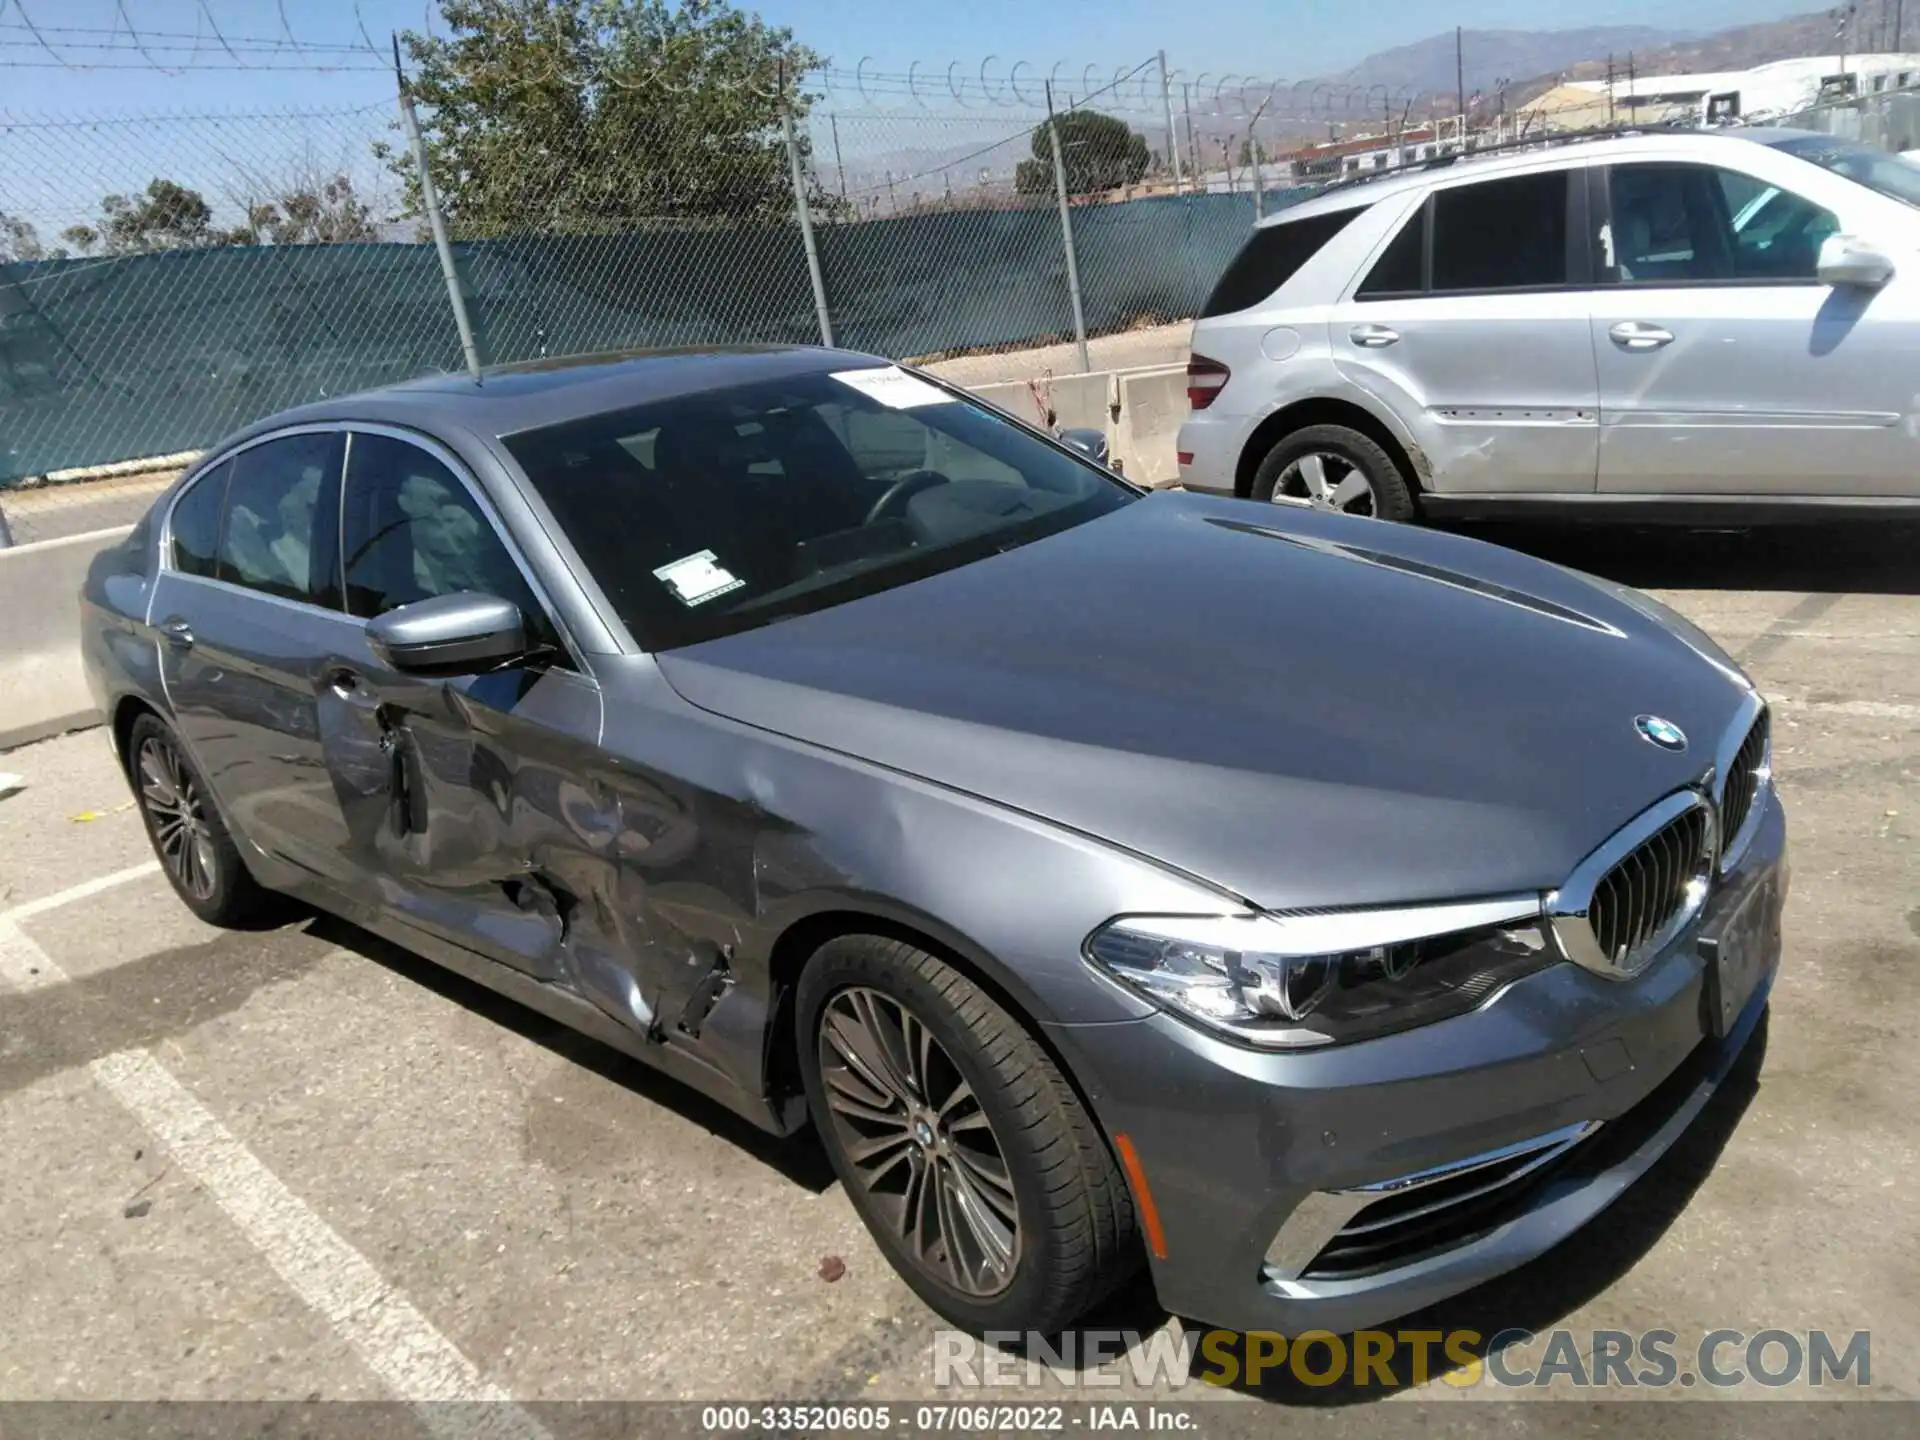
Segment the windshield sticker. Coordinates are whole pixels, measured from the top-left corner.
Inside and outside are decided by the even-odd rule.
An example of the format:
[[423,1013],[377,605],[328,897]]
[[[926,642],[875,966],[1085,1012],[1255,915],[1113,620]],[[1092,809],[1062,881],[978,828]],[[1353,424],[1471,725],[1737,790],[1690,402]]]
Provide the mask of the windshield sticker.
[[891,408],[909,409],[927,405],[957,403],[952,395],[896,367],[889,366],[833,373],[832,378]]
[[685,606],[695,606],[741,587],[745,582],[717,563],[714,551],[706,550],[675,561],[652,572],[655,578],[666,584]]

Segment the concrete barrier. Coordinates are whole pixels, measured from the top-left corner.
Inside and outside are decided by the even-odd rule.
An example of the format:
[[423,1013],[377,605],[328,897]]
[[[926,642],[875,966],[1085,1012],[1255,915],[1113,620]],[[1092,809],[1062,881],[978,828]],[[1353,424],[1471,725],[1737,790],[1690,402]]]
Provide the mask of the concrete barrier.
[[1158,489],[1178,482],[1177,431],[1188,415],[1185,368],[1181,365],[1057,377],[1032,383],[1011,382],[975,387],[972,392],[987,402],[1041,428],[1085,427],[1102,430],[1107,436],[1111,454],[1130,481]]
[[99,721],[80,662],[78,595],[93,556],[123,537],[130,527],[121,527],[0,550],[0,614],[6,617],[6,651],[0,658],[0,751]]
[[1184,366],[1117,374],[1118,405],[1109,444],[1129,481],[1159,489],[1178,483],[1177,432],[1189,413]]

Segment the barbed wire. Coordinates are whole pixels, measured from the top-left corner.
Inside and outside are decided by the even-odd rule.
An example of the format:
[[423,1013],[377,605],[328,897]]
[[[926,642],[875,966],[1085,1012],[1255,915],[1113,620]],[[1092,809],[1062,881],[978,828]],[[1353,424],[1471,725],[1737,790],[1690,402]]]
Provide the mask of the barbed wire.
[[[869,56],[849,66],[829,62],[802,75],[722,78],[683,73],[674,55],[656,55],[651,70],[626,67],[585,77],[571,72],[556,45],[553,65],[517,77],[526,88],[593,81],[628,90],[652,89],[669,96],[698,88],[742,91],[772,100],[781,86],[790,85],[818,104],[838,108],[1035,112],[1043,109],[1048,88],[1067,103],[1085,103],[1097,93],[1107,109],[1159,117],[1172,105],[1212,121],[1264,114],[1293,120],[1370,112],[1377,92],[1384,110],[1412,102],[1414,92],[1320,80],[1291,81],[1231,72],[1169,70],[1164,76],[1159,58],[1129,67],[1057,61],[1049,65],[992,54],[981,61],[911,62],[904,71],[883,69]],[[284,0],[275,0],[278,34],[241,33],[219,21],[215,0],[191,0],[193,29],[137,26],[128,0],[112,0],[112,24],[77,25],[64,7],[51,21],[37,13],[47,0],[0,0],[0,68],[56,68],[72,72],[138,70],[173,75],[210,71],[390,72],[390,41],[375,40],[360,0],[334,10],[350,18],[350,31],[320,38],[298,30]],[[421,34],[439,37],[435,0],[422,0]]]

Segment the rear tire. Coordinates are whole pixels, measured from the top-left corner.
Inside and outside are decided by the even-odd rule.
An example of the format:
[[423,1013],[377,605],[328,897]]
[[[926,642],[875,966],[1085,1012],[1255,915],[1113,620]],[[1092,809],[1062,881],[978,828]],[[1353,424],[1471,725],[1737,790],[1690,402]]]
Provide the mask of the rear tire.
[[228,928],[248,928],[272,916],[284,903],[281,897],[261,886],[249,872],[215,804],[209,787],[175,732],[150,713],[137,719],[130,730],[126,753],[129,780],[157,858],[181,900],[202,922]]
[[847,1193],[883,1252],[922,1299],[943,1318],[971,1330],[1059,1332],[1135,1273],[1143,1260],[1131,1196],[1101,1134],[1071,1086],[1021,1023],[964,974],[911,944],[872,936],[832,940],[813,956],[799,983],[796,1011],[802,1071],[812,1117]]
[[1410,481],[1390,454],[1373,438],[1348,426],[1328,424],[1305,427],[1284,437],[1260,463],[1251,486],[1250,498],[1272,502],[1286,496],[1318,509],[1401,522],[1413,520],[1417,512]]

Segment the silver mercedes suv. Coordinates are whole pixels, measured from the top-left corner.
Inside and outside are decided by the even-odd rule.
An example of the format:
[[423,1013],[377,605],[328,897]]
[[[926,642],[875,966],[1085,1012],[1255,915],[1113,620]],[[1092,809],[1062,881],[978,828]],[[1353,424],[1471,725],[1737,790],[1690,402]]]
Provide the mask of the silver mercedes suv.
[[1920,512],[1920,165],[1834,137],[1781,129],[1629,134],[1431,164],[1337,187],[1262,224],[1219,281],[1195,327],[1189,373],[1190,416],[1178,440],[1185,487],[1393,519],[1557,513],[1683,520]]

